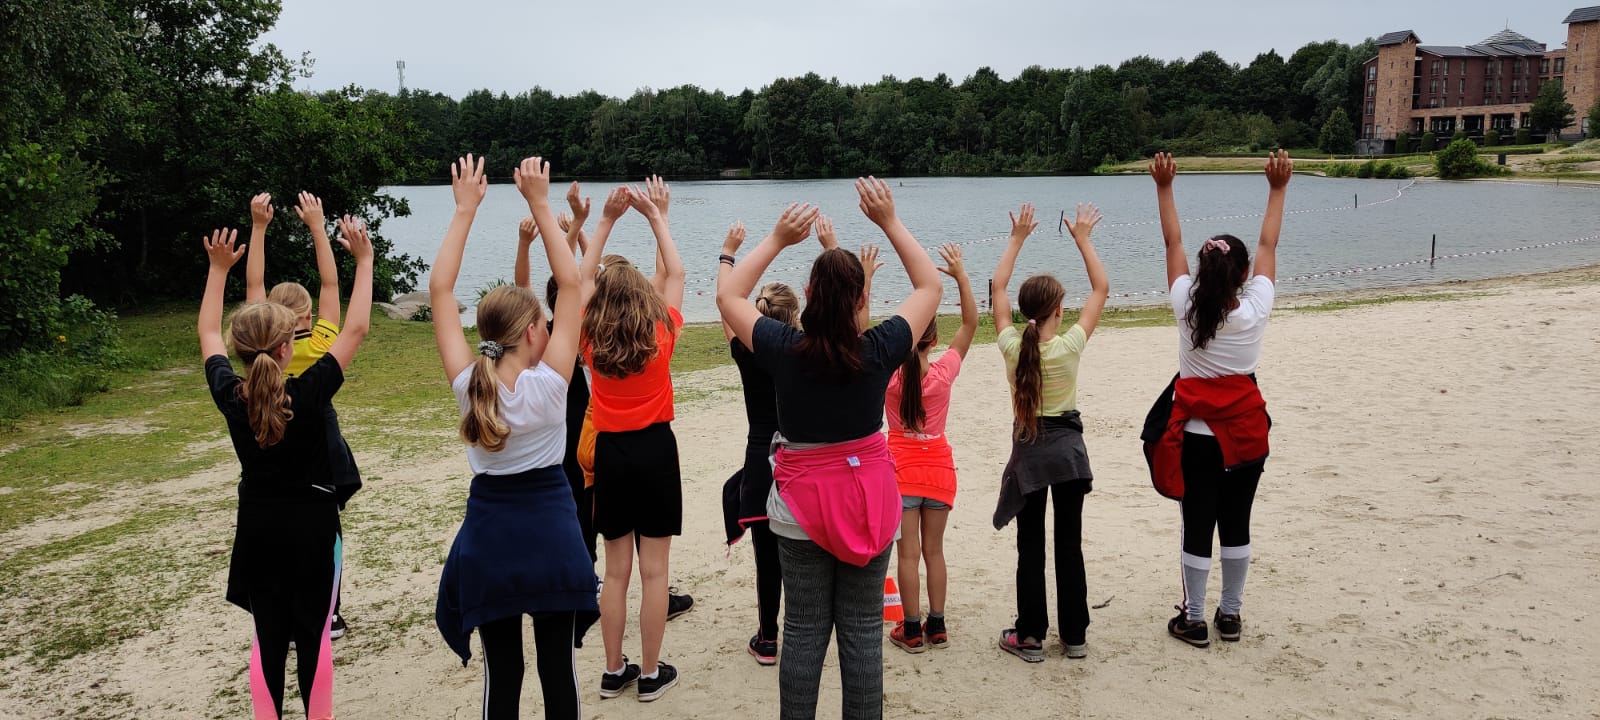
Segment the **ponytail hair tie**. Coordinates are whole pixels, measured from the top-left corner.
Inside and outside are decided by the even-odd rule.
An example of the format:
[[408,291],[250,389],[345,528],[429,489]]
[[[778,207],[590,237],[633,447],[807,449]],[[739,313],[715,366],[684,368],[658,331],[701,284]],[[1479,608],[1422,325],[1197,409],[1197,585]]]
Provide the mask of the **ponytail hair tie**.
[[1212,238],[1203,245],[1202,252],[1213,250],[1218,250],[1225,254],[1231,251],[1231,246],[1226,240],[1219,238]]
[[500,359],[504,354],[504,348],[500,343],[490,340],[484,340],[478,344],[477,348],[480,355],[492,359]]
[[1031,318],[1027,320],[1027,324],[1036,326],[1038,322],[1034,319]]

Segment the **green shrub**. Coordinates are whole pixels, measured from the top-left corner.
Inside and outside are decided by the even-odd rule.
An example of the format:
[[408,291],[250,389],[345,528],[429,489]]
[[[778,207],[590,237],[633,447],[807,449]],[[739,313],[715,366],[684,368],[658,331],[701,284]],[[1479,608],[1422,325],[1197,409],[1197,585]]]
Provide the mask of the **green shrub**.
[[1588,137],[1592,139],[1595,138],[1600,138],[1600,98],[1595,103],[1589,110],[1587,114],[1588,126]]
[[414,311],[408,320],[418,322],[433,322],[431,305],[422,305]]
[[1421,147],[1421,152],[1431,153],[1437,149],[1437,138],[1434,132],[1429,131],[1422,134]]
[[1494,129],[1489,129],[1484,136],[1484,147],[1492,147],[1500,145],[1500,137],[1498,131]]
[[1517,129],[1515,136],[1515,144],[1520,145],[1525,145],[1532,144],[1532,133],[1530,128],[1524,128],[1526,127]]
[[1373,177],[1374,171],[1376,164],[1372,159],[1358,165],[1356,172],[1356,177],[1364,179],[1368,179]]
[[1451,139],[1453,143],[1457,141],[1469,139],[1467,133],[1461,129],[1456,130]]
[[1435,157],[1436,169],[1439,177],[1446,179],[1460,179],[1503,174],[1505,169],[1485,162],[1479,158],[1477,145],[1467,138],[1454,141]]
[[1410,140],[1409,134],[1405,132],[1399,132],[1395,138],[1395,148],[1394,152],[1398,154],[1405,154],[1409,152]]

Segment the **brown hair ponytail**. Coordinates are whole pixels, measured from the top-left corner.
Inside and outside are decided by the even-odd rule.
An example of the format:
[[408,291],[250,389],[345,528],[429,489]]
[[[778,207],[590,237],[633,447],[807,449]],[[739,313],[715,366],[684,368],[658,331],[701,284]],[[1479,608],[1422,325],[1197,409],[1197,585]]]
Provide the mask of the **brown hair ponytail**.
[[[1250,264],[1249,252],[1243,242],[1234,236],[1225,234],[1216,236],[1201,247],[1197,260],[1198,269],[1194,274],[1189,306],[1184,319],[1192,329],[1191,341],[1196,349],[1203,349],[1222,327],[1246,278]],[[1226,243],[1226,252],[1212,243]]]
[[922,354],[938,342],[938,320],[933,318],[901,366],[902,391],[899,409],[901,421],[908,431],[921,432],[926,422],[926,413],[922,396],[922,385],[923,373]]
[[1014,438],[1022,442],[1032,442],[1038,435],[1038,416],[1042,401],[1042,359],[1040,347],[1040,324],[1048,320],[1052,314],[1060,310],[1065,294],[1064,288],[1057,279],[1049,275],[1034,275],[1024,282],[1018,293],[1018,309],[1029,321],[1023,330],[1013,384]]
[[807,302],[800,317],[805,334],[795,349],[807,367],[817,369],[819,376],[836,381],[848,381],[861,372],[864,364],[861,355],[860,330],[857,326],[856,314],[865,290],[865,272],[856,254],[836,247],[822,252],[812,264],[807,292]]
[[789,285],[779,282],[771,282],[761,287],[754,305],[758,312],[765,316],[791,326],[797,326],[799,321],[800,307],[798,296]]
[[497,452],[503,449],[510,431],[500,417],[499,386],[496,367],[500,358],[523,342],[528,327],[542,321],[542,313],[537,298],[530,289],[514,285],[498,286],[483,297],[476,309],[478,335],[483,339],[466,388],[469,406],[461,421],[459,433],[465,442],[489,452]]
[[265,302],[246,305],[233,315],[228,335],[234,351],[247,366],[247,374],[239,389],[240,398],[244,401],[247,419],[259,447],[265,448],[276,444],[282,440],[293,414],[290,400],[285,391],[285,374],[274,356],[274,351],[286,343],[291,343],[299,317],[291,309],[277,303]]

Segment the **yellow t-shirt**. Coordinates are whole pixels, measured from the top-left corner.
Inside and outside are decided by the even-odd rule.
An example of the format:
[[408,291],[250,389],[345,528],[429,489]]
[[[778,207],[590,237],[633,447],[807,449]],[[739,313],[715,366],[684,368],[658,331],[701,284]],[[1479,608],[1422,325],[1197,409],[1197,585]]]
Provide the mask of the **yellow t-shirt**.
[[[1057,416],[1076,409],[1076,377],[1082,352],[1086,344],[1087,337],[1081,325],[1074,324],[1069,330],[1041,343],[1041,401],[1038,416]],[[1013,384],[1023,335],[1013,326],[1002,330],[996,339],[1006,364],[1008,381]]]
[[293,342],[293,355],[286,371],[287,376],[296,377],[307,370],[329,350],[338,335],[339,328],[330,321],[318,318],[310,330],[297,330]]

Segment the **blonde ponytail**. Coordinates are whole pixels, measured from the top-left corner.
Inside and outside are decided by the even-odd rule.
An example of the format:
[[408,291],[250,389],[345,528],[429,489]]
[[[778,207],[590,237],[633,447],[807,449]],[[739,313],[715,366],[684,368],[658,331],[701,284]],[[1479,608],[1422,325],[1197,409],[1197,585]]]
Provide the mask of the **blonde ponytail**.
[[245,402],[247,419],[259,446],[265,449],[281,441],[294,414],[285,387],[285,373],[274,356],[275,350],[292,341],[298,319],[293,310],[276,303],[251,303],[234,314],[228,334],[234,351],[247,364],[247,375],[239,389],[240,397]]
[[496,359],[481,355],[475,360],[467,386],[468,410],[463,416],[460,428],[460,435],[465,442],[489,452],[498,452],[504,448],[509,429],[501,419],[499,410],[498,379],[495,371]]

